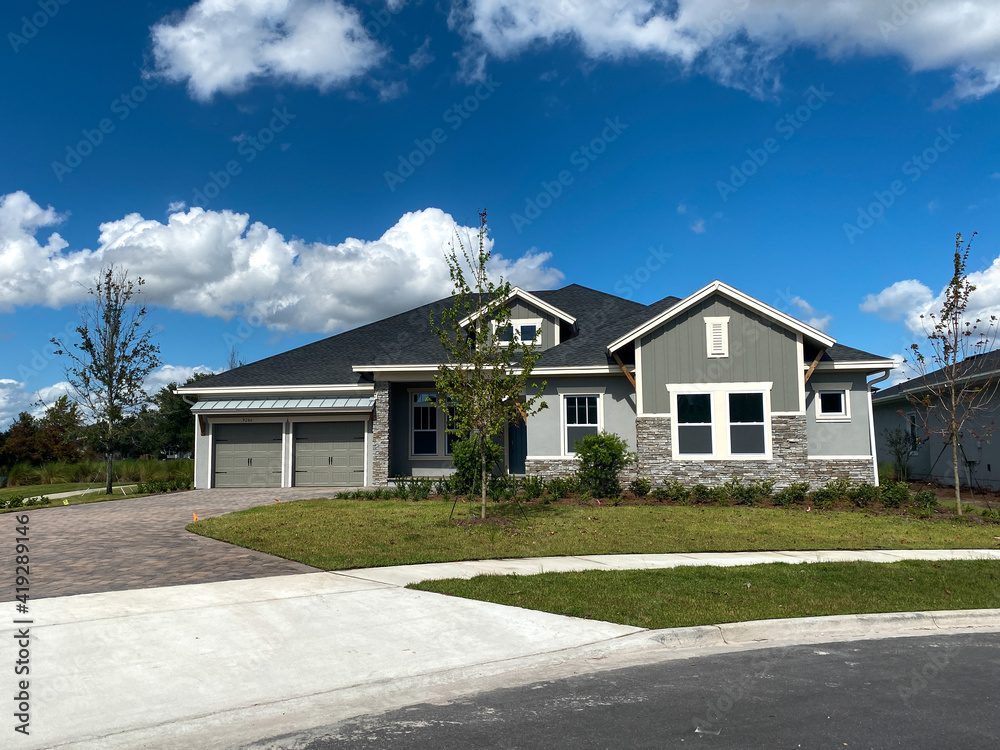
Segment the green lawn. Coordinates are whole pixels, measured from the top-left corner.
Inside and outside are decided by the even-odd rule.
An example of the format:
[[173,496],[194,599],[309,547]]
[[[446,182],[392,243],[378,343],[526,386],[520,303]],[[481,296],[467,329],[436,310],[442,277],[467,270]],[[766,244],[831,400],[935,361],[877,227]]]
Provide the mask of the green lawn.
[[[90,483],[70,483],[48,484],[8,487],[0,489],[0,501],[15,496],[29,497],[81,490],[92,489],[103,489],[105,486],[104,482],[92,482]],[[117,487],[134,483],[115,482],[112,486]],[[116,492],[120,495],[120,491]]]
[[[530,505],[526,509],[530,523],[521,520],[516,506],[491,505],[491,513],[509,516],[514,522],[508,526],[460,526],[448,521],[451,502],[364,501],[315,499],[264,506],[191,523],[187,528],[196,533],[329,570],[374,566],[490,558],[588,554],[714,551],[908,548],[999,548],[1000,526],[850,512],[812,512],[745,507],[603,506]],[[459,505],[455,516],[468,515],[470,506]]]
[[731,567],[685,567],[670,569],[631,571],[596,571],[531,575],[478,576],[468,580],[453,579],[412,584],[412,588],[572,616],[656,629],[764,619],[843,614],[983,608],[1000,608],[1000,564],[996,561],[905,561],[896,563],[865,562],[798,564],[780,563]]

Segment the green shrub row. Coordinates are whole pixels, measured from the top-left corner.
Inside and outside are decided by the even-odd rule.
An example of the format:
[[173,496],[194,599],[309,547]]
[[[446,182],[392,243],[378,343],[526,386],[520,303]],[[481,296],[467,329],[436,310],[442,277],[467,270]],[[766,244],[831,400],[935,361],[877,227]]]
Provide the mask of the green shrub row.
[[[6,477],[5,483],[0,485],[11,487],[50,484],[103,482],[106,475],[106,464],[100,460],[84,460],[80,461],[54,461],[35,466],[25,463],[19,463],[7,468],[0,468],[0,477]],[[150,480],[170,481],[179,478],[193,480],[193,461],[189,459],[158,460],[154,459],[122,459],[114,462],[112,472],[114,482],[144,482]]]
[[189,490],[192,486],[192,482],[189,478],[183,477],[178,477],[171,479],[148,479],[137,484],[137,493],[142,494],[163,494],[175,491]]
[[43,496],[35,498],[18,495],[14,495],[0,499],[0,509],[8,509],[30,507],[47,504],[49,499]]

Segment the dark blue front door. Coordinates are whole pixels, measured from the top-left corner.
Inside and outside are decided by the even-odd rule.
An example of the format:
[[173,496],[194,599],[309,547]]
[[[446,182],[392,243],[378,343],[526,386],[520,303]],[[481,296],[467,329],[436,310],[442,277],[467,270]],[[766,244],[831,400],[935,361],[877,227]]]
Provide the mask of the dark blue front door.
[[510,424],[508,428],[508,461],[510,474],[524,474],[527,451],[527,437],[526,424],[524,420],[519,420],[518,422]]

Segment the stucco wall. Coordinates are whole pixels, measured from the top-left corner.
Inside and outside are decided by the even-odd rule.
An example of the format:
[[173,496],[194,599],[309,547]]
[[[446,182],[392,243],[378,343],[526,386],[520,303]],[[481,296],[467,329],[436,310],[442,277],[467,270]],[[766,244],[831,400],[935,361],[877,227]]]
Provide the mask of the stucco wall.
[[[807,407],[807,427],[809,454],[813,456],[871,455],[871,443],[868,410],[868,392],[867,379],[865,373],[831,372],[815,372],[806,387]],[[823,421],[817,419],[819,407],[817,393],[828,390],[846,390],[849,401],[849,421]]]

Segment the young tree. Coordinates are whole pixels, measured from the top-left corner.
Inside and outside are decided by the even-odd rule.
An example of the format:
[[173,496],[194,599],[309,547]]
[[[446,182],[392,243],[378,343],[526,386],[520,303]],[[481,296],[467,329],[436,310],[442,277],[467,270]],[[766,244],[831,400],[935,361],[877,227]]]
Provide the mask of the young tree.
[[908,398],[919,416],[928,435],[937,434],[951,447],[954,489],[958,515],[962,514],[959,468],[962,451],[960,439],[966,428],[976,439],[985,439],[993,431],[992,417],[988,425],[984,416],[997,389],[998,380],[992,373],[989,358],[984,355],[992,350],[996,342],[998,318],[992,315],[985,323],[982,319],[969,320],[966,315],[970,296],[977,287],[969,282],[966,267],[972,240],[964,246],[961,233],[956,235],[952,278],[945,290],[940,313],[924,315],[927,354],[922,353],[919,344],[911,344],[913,363],[919,375],[915,383],[916,389]]
[[445,349],[447,361],[442,363],[435,379],[439,404],[449,412],[448,431],[457,436],[468,436],[479,443],[481,478],[481,514],[486,518],[487,478],[488,471],[486,443],[498,439],[508,424],[528,417],[546,406],[540,397],[546,385],[529,382],[539,354],[532,341],[522,341],[512,334],[509,301],[512,285],[501,277],[496,283],[489,277],[488,266],[492,250],[488,235],[487,212],[482,209],[477,248],[467,248],[458,234],[446,256],[454,292],[452,305],[441,312],[440,317],[431,316],[431,327]]
[[137,302],[144,279],[130,280],[127,270],[111,266],[103,269],[88,292],[92,298],[88,304],[78,308],[82,323],[75,329],[80,339],[71,346],[58,338],[51,339],[57,348],[56,353],[70,358],[64,373],[77,395],[77,400],[94,424],[95,448],[106,457],[106,493],[112,493],[112,464],[114,454],[122,445],[133,416],[148,399],[143,387],[146,376],[160,364],[158,346],[152,342],[153,331],[146,324],[147,308]]

